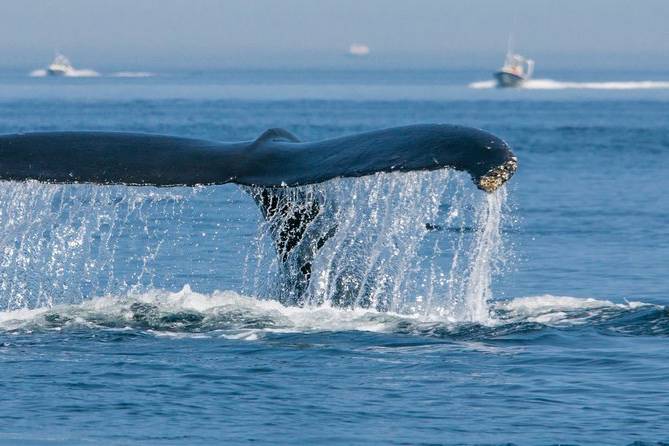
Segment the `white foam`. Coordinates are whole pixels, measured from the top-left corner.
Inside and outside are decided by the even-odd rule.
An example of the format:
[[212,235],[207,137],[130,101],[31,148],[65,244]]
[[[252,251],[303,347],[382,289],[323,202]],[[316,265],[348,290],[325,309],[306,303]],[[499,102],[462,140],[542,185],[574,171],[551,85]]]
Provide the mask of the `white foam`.
[[29,74],[30,77],[44,77],[48,75],[47,71],[43,69],[38,69],[31,71]]
[[669,89],[669,82],[665,81],[633,81],[611,82],[562,82],[549,79],[528,80],[522,87],[526,89],[587,89],[610,90],[625,90],[648,89]]
[[[77,77],[75,78],[84,77],[98,77],[101,75],[96,71],[88,69],[72,69],[61,76],[68,77]],[[30,72],[29,75],[31,77],[45,77],[49,76],[47,70],[43,69],[38,69]]]
[[112,77],[129,78],[143,78],[152,77],[156,76],[156,74],[151,72],[138,72],[126,71],[122,71],[120,72],[112,73],[111,75]]
[[492,80],[488,81],[481,81],[470,83],[468,86],[473,89],[490,89],[495,87],[496,86],[496,82]]
[[615,305],[607,300],[599,300],[591,298],[581,298],[565,296],[543,295],[538,296],[520,297],[504,303],[504,309],[511,310],[521,313],[530,314],[545,311],[574,310],[606,307]]
[[650,305],[640,302],[626,302],[622,304],[617,304],[610,301],[591,298],[582,298],[566,296],[556,296],[547,294],[538,296],[520,297],[507,301],[497,302],[495,309],[509,312],[510,316],[505,318],[506,321],[511,320],[534,322],[547,325],[562,324],[579,324],[585,322],[590,317],[604,310],[633,310],[640,307]]
[[[124,326],[131,327],[137,325],[134,319],[137,305],[142,305],[159,316],[180,314],[188,311],[202,316],[201,325],[229,339],[256,339],[264,332],[360,331],[381,332],[393,331],[400,321],[428,322],[447,321],[433,318],[380,312],[375,310],[334,308],[326,304],[316,307],[289,307],[272,300],[267,300],[241,295],[233,291],[218,291],[208,294],[194,292],[187,284],[182,290],[175,292],[156,290],[124,296],[104,296],[73,305],[57,305],[51,308],[24,309],[0,312],[0,330],[30,329],[42,327],[61,329],[48,320],[48,315],[58,315],[58,320],[67,321],[62,324],[79,325],[91,327],[116,328]],[[148,330],[153,333],[171,335],[180,331],[166,325],[163,330],[159,327]],[[266,326],[258,328],[246,328],[260,320],[268,321]]]
[[[669,81],[652,81],[648,80],[642,81],[621,81],[599,82],[566,82],[549,79],[532,79],[523,83],[521,88],[528,90],[551,90],[574,89],[613,90],[635,90],[658,89],[669,89]],[[470,83],[468,86],[473,89],[491,89],[496,87],[496,81],[481,81]]]
[[[63,330],[69,326],[111,330],[141,329],[156,336],[181,338],[219,337],[232,340],[256,341],[271,333],[302,333],[354,331],[442,336],[446,333],[458,334],[459,327],[472,323],[437,314],[401,314],[360,308],[352,309],[335,308],[327,304],[303,307],[285,306],[275,301],[241,295],[233,291],[216,291],[212,293],[199,293],[187,286],[176,292],[155,289],[147,292],[122,296],[104,296],[73,305],[58,305],[51,308],[25,309],[0,312],[0,331]],[[482,335],[486,336],[486,328],[521,323],[535,323],[550,326],[571,326],[585,324],[592,319],[654,305],[637,302],[616,303],[606,300],[565,296],[541,295],[496,302],[493,307],[496,316],[477,323],[482,329]],[[195,315],[195,322],[187,317]]]
[[27,321],[33,320],[48,311],[48,308],[39,308],[35,309],[20,309],[8,311],[0,311],[0,327],[4,329],[12,328],[20,326]]

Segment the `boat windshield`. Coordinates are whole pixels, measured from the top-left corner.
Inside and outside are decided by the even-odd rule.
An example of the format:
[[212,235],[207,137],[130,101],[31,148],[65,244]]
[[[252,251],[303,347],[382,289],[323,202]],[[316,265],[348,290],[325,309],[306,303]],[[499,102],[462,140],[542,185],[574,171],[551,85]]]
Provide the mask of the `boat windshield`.
[[533,60],[527,59],[520,55],[509,52],[506,56],[504,64],[502,70],[508,72],[521,76],[528,76],[528,77],[532,74],[533,66]]

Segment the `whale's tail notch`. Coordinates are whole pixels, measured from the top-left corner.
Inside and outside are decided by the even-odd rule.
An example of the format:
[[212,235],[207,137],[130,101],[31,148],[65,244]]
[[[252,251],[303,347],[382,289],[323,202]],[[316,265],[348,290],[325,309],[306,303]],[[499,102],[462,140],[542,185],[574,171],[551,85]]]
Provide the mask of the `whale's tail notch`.
[[281,141],[286,142],[294,142],[296,143],[301,142],[299,138],[292,133],[285,129],[281,128],[270,128],[261,134],[254,142],[255,145],[257,145],[268,142],[277,142]]

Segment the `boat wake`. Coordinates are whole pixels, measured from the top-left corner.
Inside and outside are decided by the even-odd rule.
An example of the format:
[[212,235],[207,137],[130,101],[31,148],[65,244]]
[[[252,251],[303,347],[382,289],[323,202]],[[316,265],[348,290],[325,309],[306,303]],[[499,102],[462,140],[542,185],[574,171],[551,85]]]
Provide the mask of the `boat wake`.
[[[549,79],[531,79],[524,82],[520,88],[528,90],[552,90],[575,89],[606,90],[633,90],[656,89],[669,89],[669,81],[622,81],[600,82],[566,82]],[[496,82],[491,80],[489,81],[482,81],[470,83],[468,87],[472,89],[491,89],[496,88]]]
[[117,72],[113,73],[109,76],[113,77],[124,78],[145,78],[152,77],[156,76],[156,74],[151,72],[147,72],[141,71],[137,72],[131,71],[120,71],[122,72]]
[[366,309],[342,309],[327,305],[304,307],[285,306],[275,301],[245,296],[232,291],[214,292],[210,294],[196,293],[186,286],[176,293],[153,289],[145,293],[102,297],[71,305],[57,305],[52,308],[24,309],[0,312],[0,331],[17,333],[59,331],[104,330],[131,330],[163,336],[219,337],[231,339],[256,340],[283,333],[368,332],[408,335],[457,340],[491,340],[551,329],[569,330],[584,328],[595,329],[609,334],[669,336],[669,307],[636,302],[618,304],[605,300],[547,295],[517,298],[506,301],[498,301],[491,305],[491,317],[484,323],[464,322],[436,315],[404,314]]
[[[96,71],[88,69],[71,69],[71,70],[60,75],[64,77],[73,77],[77,78],[82,77],[99,77],[130,78],[144,78],[155,77],[157,74],[150,72],[138,72],[126,71],[116,72],[109,74],[102,74]],[[38,69],[30,72],[28,76],[37,78],[46,77],[50,77],[46,69]]]
[[[66,77],[73,77],[77,78],[84,77],[98,77],[101,75],[96,71],[88,69],[76,69],[72,68],[72,69],[60,75]],[[46,69],[38,69],[30,72],[29,75],[31,77],[48,77],[49,75]]]

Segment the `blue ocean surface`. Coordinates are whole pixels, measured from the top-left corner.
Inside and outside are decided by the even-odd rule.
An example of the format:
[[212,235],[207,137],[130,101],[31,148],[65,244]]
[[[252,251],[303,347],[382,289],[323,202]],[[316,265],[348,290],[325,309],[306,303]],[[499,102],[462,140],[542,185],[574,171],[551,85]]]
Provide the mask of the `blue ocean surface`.
[[[187,188],[161,188],[0,182],[0,444],[55,445],[120,444],[383,444],[652,445],[669,443],[669,135],[669,72],[554,72],[518,90],[492,89],[485,73],[471,71],[233,70],[221,72],[161,72],[74,78],[31,77],[19,72],[0,73],[0,133],[65,130],[137,131],[233,141],[254,139],[269,127],[284,127],[307,141],[414,123],[443,122],[483,128],[507,140],[519,158],[519,170],[503,189],[486,196],[461,172],[386,174],[357,179],[336,179],[310,189],[337,202],[338,235],[327,242],[315,263],[309,306],[280,305],[275,296],[281,280],[280,268],[260,212],[247,192],[234,185]],[[339,308],[331,297],[349,279],[367,285],[353,307]]]

